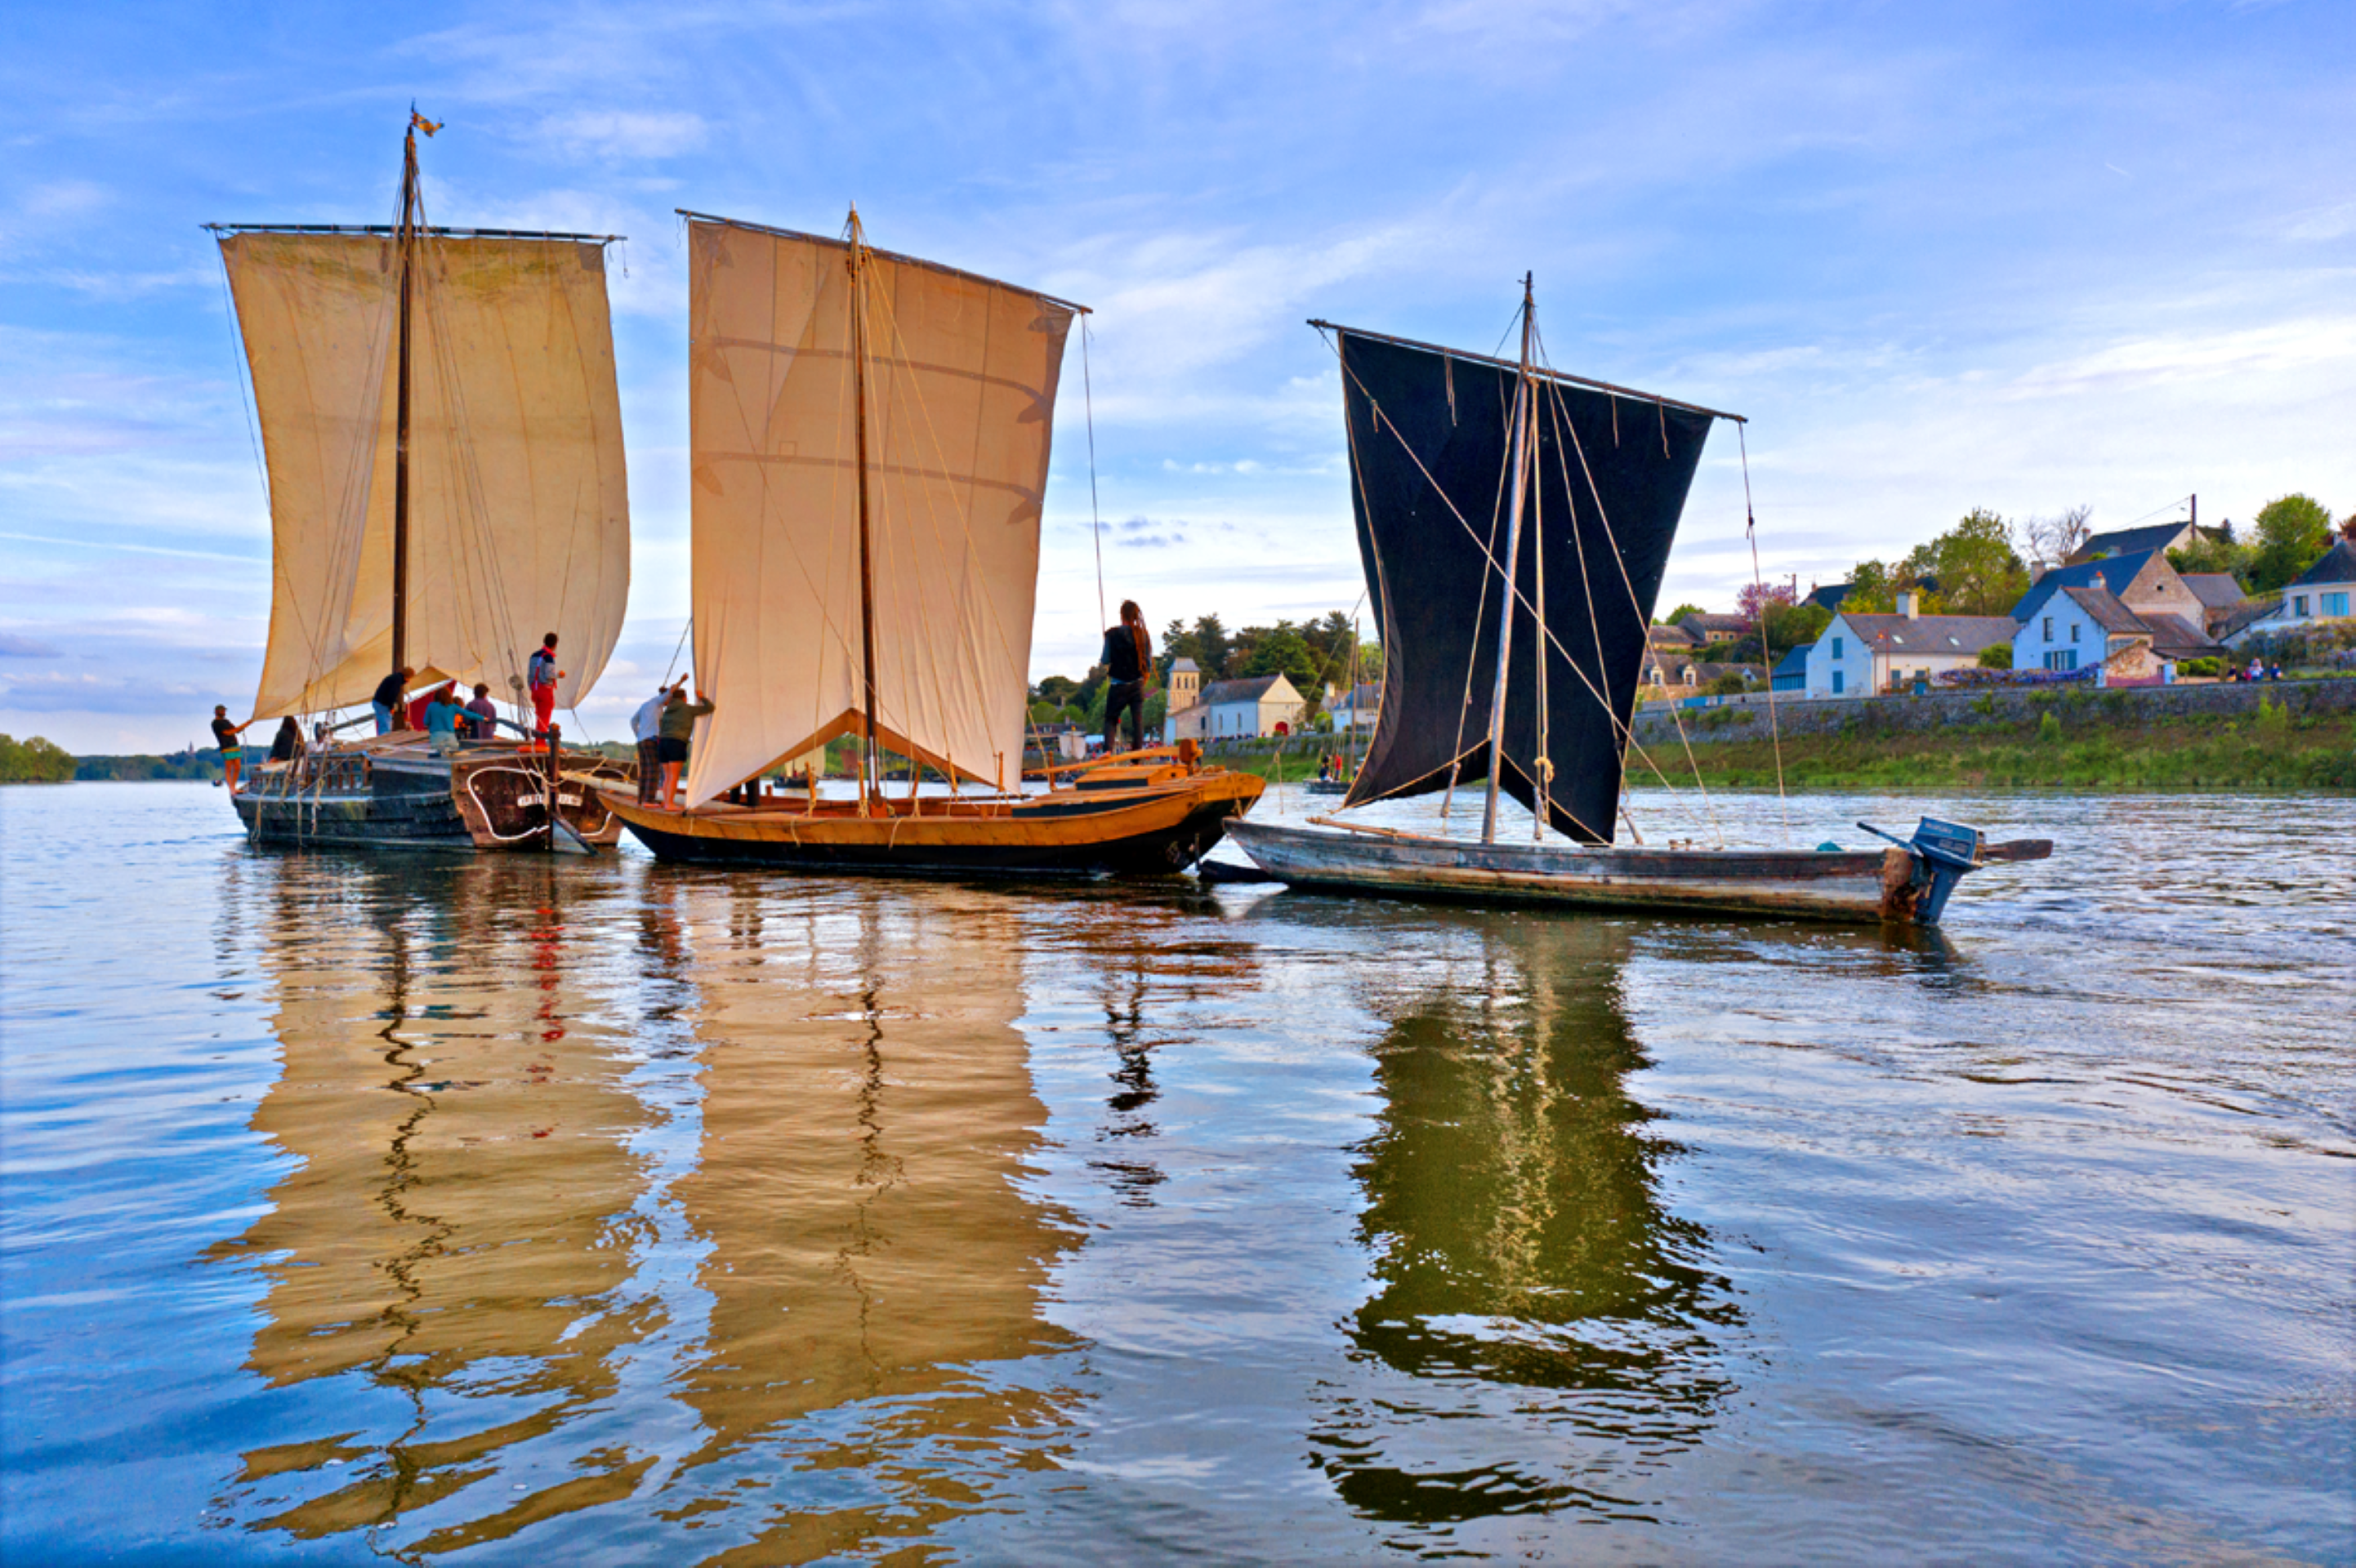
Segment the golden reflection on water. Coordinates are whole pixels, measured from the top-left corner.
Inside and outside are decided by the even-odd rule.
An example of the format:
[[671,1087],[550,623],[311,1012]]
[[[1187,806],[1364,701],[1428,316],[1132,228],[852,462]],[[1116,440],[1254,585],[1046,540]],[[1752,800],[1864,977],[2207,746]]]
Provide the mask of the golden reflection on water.
[[[340,1397],[338,1424],[376,1423],[248,1452],[228,1505],[247,1527],[313,1538],[358,1530],[403,1557],[480,1545],[552,1516],[623,1501],[710,1538],[712,1561],[798,1562],[926,1529],[986,1501],[991,1475],[1047,1465],[1063,1398],[989,1375],[990,1368],[1066,1345],[1039,1311],[1050,1267],[1076,1233],[1020,1186],[1045,1114],[1032,1089],[1021,1033],[1023,944],[1001,900],[807,889],[658,871],[628,893],[523,858],[420,867],[289,860],[266,908],[261,939],[284,1065],[252,1124],[295,1162],[269,1191],[270,1211],[213,1256],[252,1261],[266,1285],[248,1365],[275,1386],[357,1375],[400,1409]],[[609,1442],[583,1441],[617,1401],[630,1361],[669,1358],[656,1375],[689,1435],[653,1440],[626,1410]],[[694,1089],[659,1109],[632,1083],[654,1053],[688,1056]],[[691,1283],[648,1277],[667,1212],[693,1264]],[[533,1441],[570,1427],[553,1460],[533,1462]],[[617,962],[612,921],[636,936]]]

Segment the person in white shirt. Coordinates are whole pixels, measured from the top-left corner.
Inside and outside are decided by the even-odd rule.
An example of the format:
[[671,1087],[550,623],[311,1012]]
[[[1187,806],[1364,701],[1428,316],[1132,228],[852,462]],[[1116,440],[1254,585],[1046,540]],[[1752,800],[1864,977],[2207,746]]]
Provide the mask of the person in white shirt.
[[[634,714],[632,727],[637,744],[638,765],[638,804],[646,805],[654,804],[660,771],[660,716],[673,688],[659,686],[655,695]],[[682,688],[686,683],[683,677],[679,685]]]

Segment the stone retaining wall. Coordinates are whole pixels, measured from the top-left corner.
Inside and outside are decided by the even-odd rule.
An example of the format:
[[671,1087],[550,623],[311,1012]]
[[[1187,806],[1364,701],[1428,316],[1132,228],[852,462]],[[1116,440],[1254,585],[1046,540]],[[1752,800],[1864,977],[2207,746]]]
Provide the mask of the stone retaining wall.
[[[2136,723],[2158,720],[2254,715],[2262,699],[2274,701],[2295,715],[2356,712],[2356,679],[2336,678],[2275,682],[2197,684],[2100,690],[2078,688],[2007,688],[1910,696],[1810,699],[1778,696],[1775,704],[1775,728],[1784,736],[1847,732],[1896,734],[1942,728],[1980,728],[2036,722],[2048,710],[2072,720]],[[1631,727],[1641,744],[1676,739],[1678,715],[1690,741],[1764,740],[1770,733],[1767,698],[1759,693],[1708,707],[1638,712]]]

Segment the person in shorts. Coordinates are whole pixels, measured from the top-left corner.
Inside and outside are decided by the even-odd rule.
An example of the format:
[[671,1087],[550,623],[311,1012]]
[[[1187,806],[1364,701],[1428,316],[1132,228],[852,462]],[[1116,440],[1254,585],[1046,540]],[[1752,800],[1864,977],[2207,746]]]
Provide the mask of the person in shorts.
[[659,721],[660,747],[664,809],[678,811],[680,781],[690,756],[690,744],[695,720],[714,710],[714,704],[699,689],[691,702],[685,697],[685,680],[667,693]]
[[226,705],[217,705],[210,727],[219,748],[227,787],[234,794],[239,787],[241,761],[241,744],[240,737],[246,725],[233,724],[226,719]]

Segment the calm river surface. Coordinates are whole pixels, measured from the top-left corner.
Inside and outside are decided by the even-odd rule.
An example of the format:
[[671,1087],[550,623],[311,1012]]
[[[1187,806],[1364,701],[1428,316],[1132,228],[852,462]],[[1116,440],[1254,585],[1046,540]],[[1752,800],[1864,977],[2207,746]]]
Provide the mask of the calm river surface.
[[[2356,806],[2345,799],[1946,798],[1948,816],[2061,841],[2054,861],[1972,878],[1939,940],[1789,924],[1478,912],[1186,884],[1006,889],[674,870],[631,852],[597,862],[255,852],[217,789],[158,784],[0,790],[0,1554],[16,1563],[798,1563],[814,1560],[1349,1562],[1442,1556],[1633,1561],[2355,1562]],[[1904,802],[1815,795],[1792,802],[1793,837],[1860,843],[1856,816],[1911,826]],[[1773,798],[1719,803],[1730,838],[1772,835]],[[1648,837],[1670,831],[1676,803],[1645,801]]]

